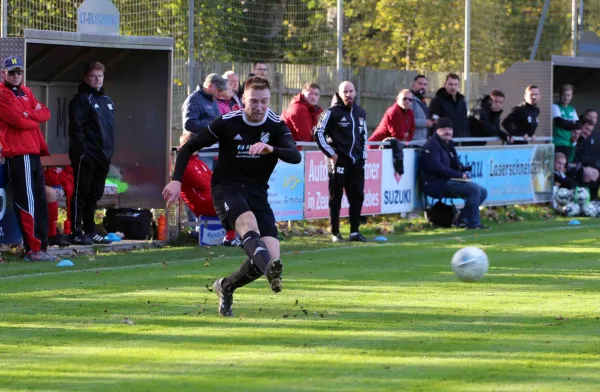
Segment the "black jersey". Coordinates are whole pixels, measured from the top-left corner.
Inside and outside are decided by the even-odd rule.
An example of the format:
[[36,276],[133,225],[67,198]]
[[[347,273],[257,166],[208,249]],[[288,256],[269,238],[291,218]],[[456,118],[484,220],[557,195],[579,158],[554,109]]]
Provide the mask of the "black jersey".
[[[212,177],[212,186],[227,183],[238,183],[257,186],[268,190],[268,181],[279,159],[285,162],[296,164],[301,162],[301,156],[292,137],[291,132],[277,114],[268,109],[263,121],[259,123],[250,123],[242,110],[231,112],[217,118],[208,126],[203,129],[183,146],[178,155],[172,180],[182,181],[183,175],[191,154],[203,148],[219,143],[218,162]],[[259,142],[263,142],[274,147],[273,153],[262,155],[250,155],[249,150],[252,145]]]

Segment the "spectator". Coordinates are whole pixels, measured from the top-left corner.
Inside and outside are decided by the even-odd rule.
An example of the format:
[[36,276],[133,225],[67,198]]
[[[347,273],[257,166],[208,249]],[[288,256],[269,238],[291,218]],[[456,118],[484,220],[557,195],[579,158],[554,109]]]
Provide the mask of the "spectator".
[[220,115],[219,109],[215,99],[219,91],[226,90],[229,84],[228,81],[217,74],[213,73],[208,75],[205,80],[202,87],[198,86],[194,92],[187,97],[183,104],[182,109],[183,129],[196,134],[202,129],[210,124],[214,119]]
[[319,116],[324,111],[318,104],[320,97],[320,88],[318,84],[314,83],[306,83],[302,89],[301,93],[293,97],[290,104],[281,117],[291,131],[294,141],[299,142],[309,142],[314,141],[313,134],[315,132]]
[[[507,143],[520,144],[528,144],[529,140],[535,141],[534,135],[538,125],[540,111],[537,105],[540,99],[540,94],[539,89],[536,85],[531,85],[526,88],[524,96],[525,100],[522,104],[513,108],[510,114],[503,120],[502,125],[511,137]],[[525,138],[523,141],[515,141],[511,139],[516,136]]]
[[451,73],[446,76],[446,80],[444,86],[438,90],[429,107],[429,116],[434,120],[444,117],[450,120],[454,126],[454,133],[458,139],[470,136],[468,128],[467,113],[467,107],[465,98],[459,91],[459,87],[460,79],[458,75]]
[[570,157],[573,155],[573,146],[571,140],[571,132],[580,129],[581,125],[576,110],[570,103],[572,101],[574,88],[569,84],[561,85],[560,92],[560,100],[552,105],[553,131],[553,144],[554,142],[556,152],[562,152],[565,156]]
[[355,103],[356,92],[354,86],[351,82],[345,81],[340,84],[336,97],[336,103],[326,111],[315,133],[315,139],[320,149],[329,158],[329,187],[330,197],[329,201],[332,242],[344,241],[339,228],[340,211],[344,189],[349,203],[350,227],[350,241],[364,242],[368,241],[359,231],[362,206],[364,199],[364,181],[366,157],[367,153],[366,148],[367,135],[366,112]]
[[65,247],[70,245],[70,243],[66,237],[57,233],[58,209],[58,199],[56,189],[46,185],[45,190],[47,202],[48,212],[48,246],[54,246]]
[[572,179],[566,175],[567,167],[567,158],[564,153],[560,152],[555,153],[554,167],[554,184],[560,188],[572,189],[577,186],[576,182]]
[[591,121],[584,120],[580,125],[580,130],[574,131],[575,132],[579,131],[579,137],[577,138],[575,143],[572,143],[572,147],[569,151],[571,155],[569,157],[569,162],[580,163],[586,166],[600,167],[600,157],[598,154],[599,151],[595,145],[599,141],[592,137],[594,125]]
[[[214,206],[211,190],[211,184],[212,172],[205,163],[201,161],[197,155],[193,155],[190,159],[186,168],[183,176],[180,195],[188,207],[196,217],[205,216],[217,216]],[[241,242],[237,237],[235,230],[231,230],[226,233],[223,243],[224,246],[240,246]],[[192,138],[193,134],[185,130],[180,138],[180,145],[182,146]]]
[[[219,107],[216,98],[218,94],[229,87],[229,81],[215,73],[211,73],[206,77],[202,87],[198,86],[196,90],[186,98],[182,107],[183,130],[196,134],[205,127],[209,125],[214,119],[221,115]],[[215,160],[215,156],[206,156],[201,159],[207,164],[209,168],[214,168]],[[186,206],[186,210],[188,221],[192,222],[198,220],[193,211]],[[202,152],[216,155],[218,150],[218,143],[204,150]],[[193,227],[191,234],[194,238],[198,233],[198,227]]]
[[412,106],[412,110],[414,114],[415,124],[415,129],[413,137],[413,141],[427,141],[429,129],[433,126],[433,121],[429,119],[429,110],[426,103],[423,100],[427,93],[428,83],[428,79],[422,74],[415,76],[412,88],[413,97]]
[[[500,124],[500,117],[503,111],[502,109],[505,98],[504,92],[497,90],[493,90],[490,94],[483,97],[478,106],[472,108],[469,114],[469,127],[471,132],[471,136],[476,137],[500,137],[505,140],[511,137],[507,132],[503,130]],[[487,142],[476,142],[471,144],[484,146]]]
[[595,128],[598,120],[598,114],[596,110],[592,109],[586,109],[584,113],[580,115],[579,114],[580,121],[586,120],[591,121]]
[[410,89],[404,89],[399,92],[396,103],[389,107],[386,111],[375,131],[368,140],[372,142],[381,141],[391,137],[403,142],[408,142],[412,140],[415,129],[415,122],[414,113],[411,108],[413,101],[413,95]]
[[590,187],[590,195],[591,199],[598,199],[598,193],[597,195],[598,188],[596,184],[598,180],[600,172],[596,168],[585,166],[581,164],[576,165],[571,167],[567,171],[567,176],[576,182],[576,186],[583,187]]
[[217,105],[219,109],[219,114],[222,115],[229,113],[231,110],[232,94],[230,86],[228,84],[228,88],[224,90],[219,90],[217,94],[216,99]]
[[49,156],[49,151],[39,124],[47,122],[50,118],[50,113],[49,109],[37,101],[30,89],[22,85],[24,68],[23,60],[15,56],[10,56],[4,60],[4,81],[0,86],[0,143],[8,171],[8,176],[12,192],[14,209],[17,221],[21,231],[26,253],[25,260],[30,261],[53,261],[57,259],[47,253],[48,239],[48,213],[41,156]]
[[[248,79],[253,76],[261,76],[267,78],[268,78],[268,68],[265,62],[261,60],[253,63],[253,68],[251,72],[248,76]],[[238,95],[242,98],[244,90],[245,83],[241,86],[240,86]],[[243,101],[242,104],[243,106]]]
[[111,242],[96,232],[94,217],[98,201],[102,198],[106,180],[114,150],[114,134],[115,124],[114,103],[105,93],[103,87],[105,68],[102,63],[94,61],[86,64],[84,68],[84,82],[79,85],[78,92],[69,103],[69,155],[74,172],[75,182],[71,221],[74,228],[71,241],[75,245],[110,244]]
[[239,76],[233,71],[226,71],[222,77],[228,80],[228,83],[232,93],[232,96],[230,106],[233,111],[236,104],[239,109],[243,107],[240,96],[238,96],[240,88],[239,81]]
[[465,198],[465,205],[462,211],[459,226],[465,226],[469,229],[489,229],[480,222],[479,207],[487,198],[487,190],[476,183],[471,182],[466,172],[470,170],[469,166],[465,168],[459,161],[452,137],[453,131],[451,120],[441,117],[436,124],[436,133],[432,135],[424,145],[421,159],[423,190],[426,195],[436,198]]

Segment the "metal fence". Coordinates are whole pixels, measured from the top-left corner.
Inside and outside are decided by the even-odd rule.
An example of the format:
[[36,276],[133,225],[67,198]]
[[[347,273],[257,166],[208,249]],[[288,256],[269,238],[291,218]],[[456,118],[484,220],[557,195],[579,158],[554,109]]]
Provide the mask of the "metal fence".
[[[172,123],[174,144],[181,129],[180,107],[192,84],[208,72],[220,72],[234,68],[244,78],[254,60],[265,60],[269,63],[277,90],[274,94],[275,109],[279,111],[286,107],[291,97],[305,82],[315,81],[322,86],[324,95],[322,103],[326,107],[339,79],[335,68],[337,16],[334,2],[298,0],[255,0],[241,2],[234,0],[112,0],[121,13],[121,35],[167,36],[175,38]],[[471,41],[471,85],[467,95],[473,100],[479,96],[479,87],[488,82],[493,74],[502,72],[515,62],[528,59],[545,0],[518,1],[514,0],[440,0],[405,3],[406,7],[389,9],[383,14],[376,1],[345,0],[344,24],[344,74],[346,79],[355,81],[361,105],[367,110],[372,127],[377,122],[400,88],[408,87],[417,69],[429,77],[431,92],[441,86],[446,72],[464,70],[464,50],[465,3],[471,3]],[[76,11],[81,2],[73,0],[2,0],[7,18],[3,26],[10,37],[20,37],[24,29],[76,31]],[[571,31],[575,29],[600,32],[600,2],[586,1],[580,20],[572,16],[572,0],[551,0],[536,59],[545,60],[551,54],[571,54]],[[372,36],[381,37],[377,45],[367,46]]]

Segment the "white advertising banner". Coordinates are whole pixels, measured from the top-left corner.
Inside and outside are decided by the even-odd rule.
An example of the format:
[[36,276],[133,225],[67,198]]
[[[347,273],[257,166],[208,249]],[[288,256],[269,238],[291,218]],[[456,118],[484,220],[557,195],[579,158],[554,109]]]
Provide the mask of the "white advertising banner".
[[405,212],[412,212],[415,195],[415,149],[404,149],[404,174],[400,176],[394,171],[391,149],[384,149],[382,159],[382,192],[381,213],[385,214]]

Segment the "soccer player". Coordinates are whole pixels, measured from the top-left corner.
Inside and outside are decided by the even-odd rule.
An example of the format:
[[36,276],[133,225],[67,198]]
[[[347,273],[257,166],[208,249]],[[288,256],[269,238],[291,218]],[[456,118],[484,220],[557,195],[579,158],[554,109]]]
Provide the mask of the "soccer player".
[[254,76],[245,81],[243,100],[245,107],[217,118],[184,145],[178,154],[172,179],[162,192],[168,204],[176,202],[181,192],[181,181],[191,155],[201,149],[219,143],[218,163],[212,177],[212,193],[215,209],[225,229],[230,230],[234,228],[242,238],[244,251],[248,256],[237,271],[227,277],[216,280],[213,287],[219,298],[219,315],[232,317],[233,291],[244,286],[265,275],[273,292],[280,292],[283,268],[280,258],[280,248],[274,214],[267,200],[268,181],[279,159],[287,163],[298,164],[301,160],[301,156],[285,123],[268,108],[271,94],[269,80],[260,76]]

